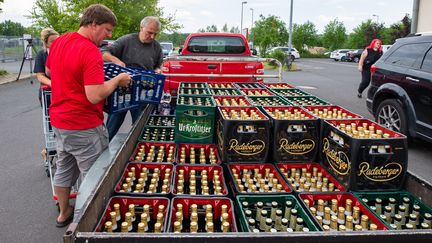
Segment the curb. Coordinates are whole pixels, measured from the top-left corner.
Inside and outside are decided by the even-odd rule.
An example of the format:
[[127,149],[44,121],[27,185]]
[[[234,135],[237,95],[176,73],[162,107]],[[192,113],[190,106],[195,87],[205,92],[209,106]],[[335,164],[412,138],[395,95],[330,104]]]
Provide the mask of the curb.
[[35,75],[25,74],[21,74],[19,80],[17,80],[18,74],[6,74],[8,75],[0,76],[0,85],[9,83],[25,79],[27,79],[33,76],[36,77]]

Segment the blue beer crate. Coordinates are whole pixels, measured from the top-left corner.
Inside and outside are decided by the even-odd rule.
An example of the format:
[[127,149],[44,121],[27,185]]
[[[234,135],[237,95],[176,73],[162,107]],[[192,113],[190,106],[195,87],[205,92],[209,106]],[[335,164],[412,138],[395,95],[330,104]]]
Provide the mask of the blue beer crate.
[[106,99],[104,107],[104,111],[108,113],[114,113],[131,109],[137,107],[137,105],[134,101],[134,95],[139,91],[138,83],[141,79],[141,74],[136,74],[133,70],[111,63],[104,64],[104,69],[105,81],[110,80],[120,74],[125,72],[132,76],[132,81],[128,87],[120,87],[116,88],[110,96]]
[[139,74],[140,78],[137,83],[137,88],[134,95],[133,104],[139,105],[146,104],[159,104],[163,93],[165,80],[165,75],[159,74],[152,71],[142,69],[138,68],[128,68],[135,72],[135,74]]

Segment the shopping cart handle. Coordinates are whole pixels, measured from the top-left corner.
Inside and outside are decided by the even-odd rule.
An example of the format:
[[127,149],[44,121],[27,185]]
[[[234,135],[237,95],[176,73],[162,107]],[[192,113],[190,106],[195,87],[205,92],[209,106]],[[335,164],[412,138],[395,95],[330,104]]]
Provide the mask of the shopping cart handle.
[[48,85],[42,84],[40,88],[43,90],[49,90],[52,88]]

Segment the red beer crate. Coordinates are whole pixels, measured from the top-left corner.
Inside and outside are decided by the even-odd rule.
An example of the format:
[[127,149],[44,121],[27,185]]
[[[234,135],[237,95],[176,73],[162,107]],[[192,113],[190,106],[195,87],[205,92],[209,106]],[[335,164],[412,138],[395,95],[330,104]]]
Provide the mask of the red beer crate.
[[119,194],[125,195],[154,196],[168,196],[171,192],[171,179],[173,174],[174,166],[171,164],[160,164],[150,163],[146,164],[140,163],[128,163],[123,173],[123,175],[117,184],[115,188],[115,192]]
[[130,158],[130,161],[138,162],[155,163],[174,163],[175,161],[176,143],[154,142],[139,142],[136,147],[134,152]]
[[263,85],[268,88],[271,89],[282,89],[295,88],[295,87],[287,83],[264,83]]
[[178,144],[178,150],[176,162],[180,165],[195,165],[193,164],[202,165],[220,165],[221,161],[218,154],[216,144]]
[[[369,210],[353,195],[345,192],[346,193],[328,193],[316,194],[302,193],[298,195],[304,207],[312,217],[318,227],[322,230],[327,230],[323,228],[332,227],[330,226],[332,220],[325,211],[326,211],[327,206],[330,210],[329,214],[337,217],[337,229],[329,229],[332,230],[339,230],[341,225],[349,230],[349,227],[346,227],[347,216],[351,216],[354,224],[360,223],[363,216],[364,223],[362,228],[369,228],[366,230],[373,228],[376,230],[387,230],[388,228]],[[353,226],[351,230],[355,230]]]
[[366,119],[356,119],[352,120],[324,120],[321,131],[321,157],[323,166],[331,172],[348,190],[357,191],[391,191],[400,190],[403,185],[408,162],[407,139],[404,135],[390,130],[383,127],[378,124]]
[[340,191],[345,193],[346,189],[339,182],[318,163],[280,163],[275,165],[278,169],[280,173],[291,187],[295,191],[299,193],[305,192],[306,193],[322,193]]
[[174,142],[175,140],[175,129],[172,127],[167,127],[149,126],[145,126],[138,140],[140,141],[155,142]]
[[263,109],[266,115],[271,118],[272,129],[271,148],[272,158],[274,162],[300,162],[315,161],[319,146],[319,120],[315,117],[311,115],[300,107],[289,106],[277,107],[268,107],[264,106]]
[[238,163],[236,164],[232,163],[227,166],[230,176],[230,180],[229,185],[234,195],[244,195],[267,194],[271,195],[276,194],[280,194],[291,193],[292,191],[290,187],[276,169],[273,164],[252,164]]
[[259,89],[240,89],[240,91],[244,94],[242,95],[249,96],[273,96],[277,95],[265,88],[261,88]]
[[[202,197],[211,196],[228,196],[228,191],[225,182],[223,172],[223,168],[220,166],[186,165],[176,165],[175,168],[174,180],[172,184],[172,193],[175,195],[200,196]],[[190,178],[195,176],[195,180]],[[203,179],[207,176],[207,180]],[[179,182],[179,180],[183,180],[183,182]],[[204,181],[208,181],[205,184]],[[192,185],[194,189],[191,188]]]
[[321,119],[356,119],[361,118],[363,117],[350,111],[342,107],[334,105],[321,105],[319,106],[304,106],[302,107],[315,116],[320,118]]
[[[130,211],[134,220],[131,224],[129,232],[138,232],[138,225],[141,221],[142,214],[145,212],[148,217],[147,228],[148,228],[144,233],[155,233],[155,225],[157,222],[157,217],[160,212],[164,216],[158,220],[162,220],[160,232],[167,232],[169,211],[171,206],[169,199],[160,197],[145,198],[139,197],[132,197],[116,196],[109,199],[109,201],[101,218],[95,229],[95,232],[106,232],[106,222],[110,221],[112,222],[117,221],[111,225],[114,228],[116,224],[116,228],[113,232],[121,232],[121,223],[125,221],[125,214]],[[134,205],[134,212],[130,209],[130,205]],[[117,212],[111,216],[110,212]],[[116,210],[116,205],[119,208]],[[120,216],[117,220],[116,217]]]
[[248,100],[243,96],[214,96],[215,101],[217,106],[236,107],[241,107],[252,106]]
[[[206,214],[211,212],[212,216],[213,230],[214,233],[223,232],[223,228],[222,221],[229,222],[224,229],[228,232],[237,232],[237,227],[236,223],[233,203],[229,198],[219,197],[210,198],[196,197],[174,197],[172,201],[172,207],[170,211],[169,223],[168,228],[169,232],[175,232],[175,222],[181,222],[178,225],[178,232],[183,233],[191,233],[191,216],[197,217],[196,222],[193,226],[195,232],[199,233],[202,232],[207,232],[206,227]],[[225,213],[224,217],[221,216]]]
[[[218,107],[218,120],[216,126],[216,134],[218,148],[222,161],[226,163],[233,162],[266,162],[269,149],[269,119],[260,111],[254,107],[238,107],[234,108],[228,107]],[[238,117],[231,117],[231,114],[238,114],[242,114]]]

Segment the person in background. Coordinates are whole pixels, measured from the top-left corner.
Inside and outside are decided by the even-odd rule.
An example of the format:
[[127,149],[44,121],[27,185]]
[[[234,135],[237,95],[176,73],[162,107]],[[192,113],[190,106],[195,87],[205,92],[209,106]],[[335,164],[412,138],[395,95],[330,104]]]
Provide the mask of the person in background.
[[[50,89],[51,85],[51,81],[49,76],[46,72],[45,66],[49,51],[50,46],[59,35],[56,31],[50,28],[46,28],[41,31],[41,38],[43,45],[43,49],[38,52],[35,60],[34,71],[32,72],[36,73],[36,78],[40,83],[40,87],[38,90],[38,95],[39,101],[42,107],[42,89]],[[41,154],[43,161],[46,161],[47,152],[45,148],[41,152]]]
[[[41,38],[43,45],[43,49],[39,51],[36,57],[35,61],[34,70],[33,72],[36,73],[36,77],[39,82],[40,82],[41,86],[41,88],[48,88],[48,90],[51,86],[51,81],[49,76],[46,72],[45,66],[47,58],[49,53],[49,49],[51,45],[58,36],[59,38],[59,33],[54,30],[50,28],[46,28],[41,31]],[[42,96],[42,92],[40,88],[39,90],[39,100],[41,103]]]
[[[139,68],[147,70],[153,70],[158,73],[162,72],[160,69],[163,59],[163,55],[161,45],[155,39],[161,28],[161,24],[158,17],[148,16],[143,18],[140,24],[140,32],[129,34],[121,37],[103,51],[103,57],[104,61],[111,62],[124,67],[130,67]],[[107,120],[107,127],[109,134],[109,140],[111,140],[117,133],[124,121],[127,111],[109,114]],[[144,109],[144,105],[130,110],[133,124],[138,119]]]
[[80,175],[82,180],[101,153],[107,148],[109,143],[107,131],[104,125],[103,105],[106,98],[119,86],[128,86],[131,79],[130,75],[122,73],[110,80],[104,82],[104,72],[102,55],[98,47],[105,38],[110,37],[117,20],[113,12],[105,6],[100,4],[94,4],[85,9],[80,19],[80,26],[78,31],[65,34],[56,39],[51,47],[46,65],[51,77],[52,102],[49,109],[51,121],[56,138],[58,158],[56,162],[57,169],[54,178],[54,192],[58,199],[60,212],[56,220],[56,227],[65,227],[72,221],[74,212],[69,203],[69,197],[71,189]]
[[361,73],[362,77],[361,82],[358,88],[358,92],[357,96],[358,98],[362,98],[362,94],[365,89],[367,88],[370,83],[371,77],[370,67],[382,56],[382,41],[379,39],[374,39],[366,49],[362,52],[358,66],[358,69]]

